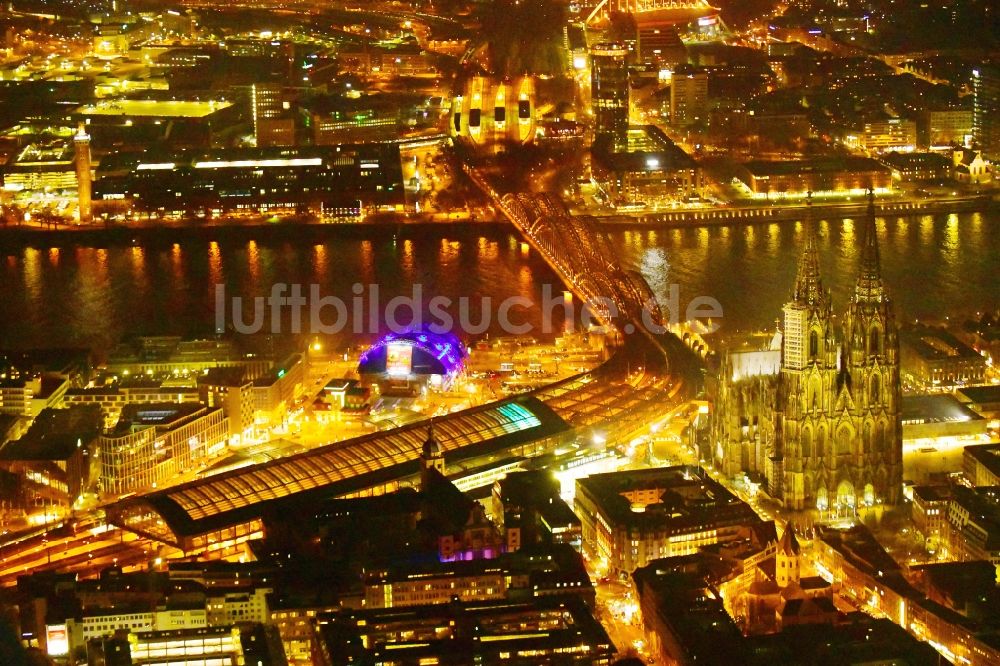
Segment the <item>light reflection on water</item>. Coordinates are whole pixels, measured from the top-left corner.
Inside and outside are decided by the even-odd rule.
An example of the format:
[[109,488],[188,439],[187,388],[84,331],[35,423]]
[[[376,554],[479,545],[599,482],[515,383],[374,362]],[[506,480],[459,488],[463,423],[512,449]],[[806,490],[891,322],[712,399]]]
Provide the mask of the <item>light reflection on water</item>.
[[[769,328],[791,292],[798,253],[804,237],[803,223],[766,225],[677,230],[657,235],[630,231],[611,234],[626,263],[641,270],[657,295],[663,297],[670,282],[680,284],[682,304],[701,294],[718,298],[725,312],[723,327],[728,331]],[[884,276],[903,318],[929,318],[964,314],[1000,306],[1000,219],[995,214],[970,214],[878,219],[878,232]],[[818,221],[817,232],[824,283],[832,290],[835,312],[843,311],[856,274],[863,219]],[[667,258],[662,264],[649,260],[654,252]]]
[[[333,239],[325,244],[253,241],[186,241],[182,244],[136,246],[18,249],[0,262],[0,347],[87,345],[103,351],[127,336],[155,334],[210,335],[214,329],[216,284],[225,284],[227,296],[268,296],[274,282],[299,283],[308,296],[310,284],[319,284],[321,296],[336,295],[350,302],[354,283],[377,284],[382,306],[396,295],[410,296],[409,284],[420,283],[425,304],[432,296],[468,297],[473,305],[470,321],[481,321],[480,297],[491,296],[494,310],[508,296],[523,296],[539,304],[544,283],[551,283],[558,294],[563,286],[535,252],[522,252],[518,236],[501,230],[485,235],[479,232],[445,238],[433,233],[414,238]],[[515,319],[539,326],[541,314],[517,308]],[[490,333],[503,333],[493,326]]]
[[[210,335],[214,322],[215,285],[222,282],[230,296],[267,295],[273,282],[319,284],[323,294],[350,298],[353,283],[379,284],[383,301],[407,292],[409,283],[421,282],[425,296],[492,297],[494,309],[507,296],[524,296],[539,304],[544,283],[552,283],[556,294],[563,288],[535,251],[524,251],[518,236],[503,231],[477,232],[445,236],[428,231],[412,238],[332,239],[325,244],[251,241],[189,241],[167,245],[15,249],[0,262],[0,346],[89,345],[103,350],[125,336],[140,334]],[[609,234],[628,266],[643,272],[656,294],[665,297],[671,283],[679,284],[681,305],[700,295],[716,297],[724,308],[723,331],[769,328],[790,294],[804,229],[802,223],[772,225],[619,231]],[[969,215],[880,219],[878,229],[885,278],[903,318],[955,315],[1000,306],[1000,219],[995,215]],[[832,291],[836,311],[843,311],[856,272],[862,220],[818,222],[817,231],[824,281]],[[517,319],[538,325],[542,315],[518,309]]]

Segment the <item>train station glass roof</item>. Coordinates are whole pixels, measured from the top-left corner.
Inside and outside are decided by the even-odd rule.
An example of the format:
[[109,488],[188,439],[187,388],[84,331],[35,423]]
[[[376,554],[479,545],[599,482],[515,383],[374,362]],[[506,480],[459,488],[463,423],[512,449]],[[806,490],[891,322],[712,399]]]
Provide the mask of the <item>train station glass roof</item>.
[[[148,514],[147,520],[160,525],[161,530],[147,529],[148,534],[176,543],[177,537],[197,535],[245,521],[259,514],[257,505],[308,491],[327,489],[331,495],[344,494],[360,488],[380,472],[389,472],[401,465],[412,464],[414,474],[428,431],[428,420],[406,426],[324,446],[307,452],[247,468],[239,469],[142,496],[126,499],[108,508],[109,521],[131,529],[138,526],[126,516]],[[448,459],[478,455],[481,446],[503,448],[541,439],[568,429],[569,425],[542,402],[530,395],[463,411],[433,421],[434,435]],[[396,478],[408,476],[409,470],[400,468]]]

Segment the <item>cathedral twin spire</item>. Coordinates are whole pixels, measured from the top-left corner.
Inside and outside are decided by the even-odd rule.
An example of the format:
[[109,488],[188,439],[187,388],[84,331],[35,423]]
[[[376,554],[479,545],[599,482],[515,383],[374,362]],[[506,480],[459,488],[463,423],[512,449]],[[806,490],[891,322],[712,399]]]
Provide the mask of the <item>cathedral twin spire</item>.
[[[828,304],[828,296],[823,287],[820,270],[818,245],[810,191],[807,201],[804,247],[799,259],[793,298],[794,302],[810,306],[825,308]],[[861,261],[852,302],[882,302],[886,297],[881,272],[875,217],[874,193],[869,189],[868,198],[868,207],[862,232]]]
[[873,303],[882,302],[886,296],[881,276],[880,259],[875,220],[874,192],[869,188],[868,199],[868,208],[863,231],[860,268],[855,287],[855,291],[852,300],[859,303]]
[[816,238],[815,223],[812,213],[812,202],[811,193],[808,193],[805,229],[805,244],[799,260],[793,298],[795,302],[826,310],[827,296],[821,281],[818,245]]

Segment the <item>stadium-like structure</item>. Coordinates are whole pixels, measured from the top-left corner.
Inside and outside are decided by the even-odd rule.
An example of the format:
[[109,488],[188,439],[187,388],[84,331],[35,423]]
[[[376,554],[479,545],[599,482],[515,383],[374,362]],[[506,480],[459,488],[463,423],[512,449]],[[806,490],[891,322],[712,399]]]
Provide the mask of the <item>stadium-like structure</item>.
[[452,377],[461,371],[467,355],[467,349],[452,332],[435,333],[428,328],[422,328],[418,330],[408,330],[401,333],[388,333],[381,338],[361,356],[358,370],[361,375],[437,375]]

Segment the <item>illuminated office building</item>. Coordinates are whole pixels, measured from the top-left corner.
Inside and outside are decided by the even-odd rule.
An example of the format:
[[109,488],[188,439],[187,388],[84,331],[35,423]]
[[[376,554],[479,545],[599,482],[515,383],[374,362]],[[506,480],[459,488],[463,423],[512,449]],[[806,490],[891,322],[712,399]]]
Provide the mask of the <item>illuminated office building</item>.
[[685,126],[708,120],[708,73],[704,70],[697,69],[690,65],[685,64],[677,68],[672,75],[670,85],[670,99],[671,123],[676,126]]
[[57,145],[29,144],[17,153],[2,169],[4,190],[15,195],[47,192],[68,195],[77,191],[77,168],[72,151],[64,142]]
[[122,200],[130,203],[133,210],[149,214],[208,212],[221,214],[226,212],[311,211],[330,217],[357,217],[366,211],[401,210],[405,204],[399,146],[391,143],[300,148],[227,149],[206,151],[181,151],[156,156],[144,154],[122,154],[102,159],[95,185],[95,195],[105,200]]
[[973,70],[974,109],[973,114],[973,136],[975,144],[980,148],[988,159],[1000,159],[1000,65],[984,65]]
[[956,145],[966,146],[972,134],[974,114],[971,109],[945,109],[943,110],[928,110],[920,114],[918,126],[918,141],[922,148],[947,146]]
[[917,143],[917,125],[915,121],[896,117],[867,122],[845,138],[845,144],[852,148],[859,149],[869,153],[883,153],[895,151],[901,151],[906,152],[915,150]]
[[67,388],[62,402],[66,406],[93,404],[100,406],[106,427],[113,428],[118,421],[122,410],[128,404],[180,403],[196,403],[200,400],[197,388],[170,386],[155,380],[147,381],[140,380],[109,386],[98,386],[91,388]]
[[464,665],[477,663],[492,664],[510,661],[524,666],[550,664],[601,666],[611,663],[614,648],[605,630],[592,615],[584,602],[573,596],[534,599],[530,602],[491,601],[443,604],[404,608],[351,610],[319,615],[316,619],[316,628],[322,638],[322,649],[331,664],[355,663]]
[[613,150],[610,137],[606,135],[598,138],[592,146],[592,171],[595,181],[607,197],[609,202],[616,207],[625,208],[632,206],[655,207],[659,205],[668,205],[698,194],[701,190],[702,182],[701,171],[696,161],[669,139],[662,130],[654,126],[632,127],[626,133],[626,150]]
[[210,627],[188,630],[137,632],[129,635],[133,664],[155,664],[159,666],[188,666],[195,664],[210,666],[234,664],[255,664],[259,666],[282,666],[286,663],[277,631],[273,626],[246,623],[231,627]]
[[291,111],[291,103],[285,96],[283,88],[278,84],[253,84],[251,91],[251,100],[253,119],[254,133],[258,147],[281,146],[290,146],[295,144],[295,121]]
[[594,559],[606,560],[611,572],[631,572],[658,558],[696,553],[702,547],[743,538],[746,528],[762,522],[750,507],[709,476],[704,469],[690,466],[677,466],[592,475],[576,481],[575,509],[581,521],[584,550]]
[[127,405],[122,411],[122,417],[115,429],[101,437],[101,482],[104,492],[115,495],[155,487],[194,467],[207,456],[220,450],[229,436],[228,424],[222,409],[210,409],[195,403],[164,403],[145,405]]
[[590,52],[592,69],[591,84],[591,95],[595,124],[595,141],[609,136],[613,150],[618,151],[627,149],[629,118],[629,78],[626,61],[629,51],[625,45],[614,43],[601,43],[592,47]]

